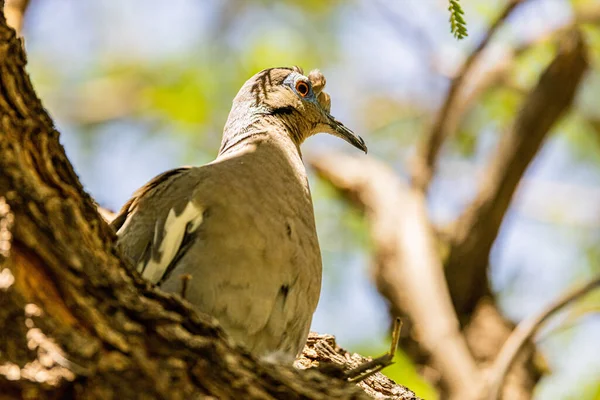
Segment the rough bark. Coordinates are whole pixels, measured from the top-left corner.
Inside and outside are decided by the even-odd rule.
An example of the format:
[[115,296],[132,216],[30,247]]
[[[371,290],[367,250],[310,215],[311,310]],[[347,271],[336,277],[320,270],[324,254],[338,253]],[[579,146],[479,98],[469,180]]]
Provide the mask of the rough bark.
[[[359,387],[313,369],[306,371],[259,362],[232,343],[223,333],[214,319],[197,313],[176,296],[163,293],[152,287],[124,264],[114,246],[114,234],[98,213],[96,205],[83,189],[59,142],[59,134],[35,93],[24,69],[26,60],[21,43],[0,12],[0,323],[3,339],[0,343],[0,398],[58,399],[63,398],[154,398],[187,399],[204,397],[246,399],[356,399],[369,397]],[[387,388],[398,392],[390,398],[405,399],[416,398],[410,391],[395,387],[386,380]]]
[[[321,335],[311,332],[308,339],[306,346],[301,357],[296,361],[296,365],[301,368],[309,368],[318,367],[322,370],[329,370],[334,376],[341,366],[345,370],[358,367],[363,363],[370,360],[356,353],[350,353],[338,346],[333,336],[329,335]],[[358,384],[368,395],[374,398],[408,400],[419,400],[412,391],[403,386],[397,384],[383,375],[378,373],[367,378]]]

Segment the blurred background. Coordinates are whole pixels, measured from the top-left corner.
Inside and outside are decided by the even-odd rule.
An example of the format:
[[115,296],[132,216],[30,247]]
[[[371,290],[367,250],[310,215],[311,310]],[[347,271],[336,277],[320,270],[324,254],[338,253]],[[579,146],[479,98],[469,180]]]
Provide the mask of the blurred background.
[[[471,0],[462,2],[470,36],[458,42],[449,31],[447,0],[297,0],[129,1],[31,0],[25,19],[23,31],[31,78],[39,96],[55,121],[68,155],[88,192],[103,206],[116,211],[138,187],[160,172],[184,164],[201,165],[216,157],[222,129],[232,100],[242,83],[257,71],[268,67],[299,65],[307,71],[316,67],[324,71],[332,99],[332,113],[366,140],[371,155],[390,164],[403,179],[408,178],[408,161],[446,95],[450,80],[507,1]],[[581,25],[591,51],[591,69],[579,89],[573,110],[557,125],[523,178],[490,256],[490,281],[500,309],[514,323],[536,312],[574,284],[600,273],[600,63],[600,19]],[[531,88],[556,51],[553,40],[543,40],[589,7],[600,7],[600,1],[528,0],[511,14],[486,50],[477,69],[506,68],[501,83],[491,86],[472,103],[444,148],[429,194],[428,207],[432,219],[440,228],[452,222],[474,196],[484,166],[503,132],[514,118],[525,92]],[[366,224],[359,212],[347,205],[329,185],[310,175],[325,273],[321,300],[311,329],[336,336],[341,347],[367,355],[378,356],[389,344],[389,311],[370,278],[371,247]],[[564,312],[539,334],[536,340],[550,371],[536,388],[535,399],[600,399],[600,293],[593,293]],[[426,399],[437,399],[436,391],[424,381],[406,356],[399,355],[396,364],[385,372]],[[355,152],[347,143],[322,135],[309,139],[304,146],[304,155],[323,154],[332,149]],[[520,46],[526,48],[515,57],[510,50]]]

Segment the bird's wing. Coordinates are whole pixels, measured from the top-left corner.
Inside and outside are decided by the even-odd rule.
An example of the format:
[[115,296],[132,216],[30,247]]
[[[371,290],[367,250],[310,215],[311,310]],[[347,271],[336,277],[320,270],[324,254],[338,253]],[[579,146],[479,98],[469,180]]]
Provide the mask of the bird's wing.
[[[294,198],[302,196],[296,191],[270,191],[270,186],[283,184],[259,175],[247,159],[233,158],[221,162],[195,168],[169,171],[149,182],[125,206],[113,224],[119,235],[119,244],[125,256],[129,258],[145,278],[169,292],[180,293],[182,286],[181,276],[189,274],[193,276],[185,296],[198,310],[216,317],[233,338],[253,351],[264,353],[280,348],[295,354],[301,341],[305,338],[320,287],[320,260],[316,238],[302,246],[306,236],[297,235],[304,229],[313,229],[311,204],[307,203],[308,226],[296,219],[297,211],[292,205]],[[305,293],[315,293],[306,299]],[[256,201],[261,192],[266,194]],[[271,193],[284,193],[280,197]],[[241,162],[246,166],[240,170]]]
[[[269,255],[280,254],[277,245],[266,241],[268,226],[259,225],[259,230],[254,225],[256,216],[252,207],[231,207],[231,203],[242,204],[246,191],[239,191],[239,187],[245,179],[238,180],[237,185],[231,180],[231,170],[220,167],[216,172],[213,166],[168,171],[158,176],[137,191],[124,206],[112,225],[117,232],[119,247],[144,278],[170,292],[179,292],[181,288],[181,274],[194,274],[185,298],[200,310],[218,318],[231,334],[252,347],[253,340],[267,340],[267,336],[259,334],[267,325],[279,296],[280,286],[287,280],[279,275],[287,273],[286,269],[276,267],[284,261],[277,258],[278,263],[264,259],[265,250],[270,247]],[[227,191],[223,191],[222,182],[228,182]],[[243,335],[259,335],[257,339],[252,339]]]
[[197,229],[202,220],[202,210],[191,201],[191,194],[194,190],[188,186],[194,183],[194,179],[184,179],[192,169],[188,167],[183,167],[168,171],[157,176],[137,191],[133,196],[124,206],[111,225],[117,233],[119,246],[125,255],[145,278],[157,285],[167,277],[188,244],[189,235]]
[[118,233],[121,229],[136,210],[141,200],[146,198],[146,196],[154,191],[158,187],[167,183],[173,178],[178,176],[185,172],[189,171],[191,167],[180,167],[165,172],[158,175],[136,191],[128,201],[124,204],[116,218],[110,223],[111,227]]

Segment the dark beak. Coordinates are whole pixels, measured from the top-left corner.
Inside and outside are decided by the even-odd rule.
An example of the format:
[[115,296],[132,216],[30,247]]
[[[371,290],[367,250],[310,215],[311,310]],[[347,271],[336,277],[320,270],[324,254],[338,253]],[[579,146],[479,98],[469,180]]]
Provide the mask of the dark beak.
[[365,152],[365,155],[368,150],[364,140],[359,136],[355,134],[332,116],[328,113],[326,113],[328,121],[328,124],[331,129],[329,133],[342,139],[346,141],[355,147]]

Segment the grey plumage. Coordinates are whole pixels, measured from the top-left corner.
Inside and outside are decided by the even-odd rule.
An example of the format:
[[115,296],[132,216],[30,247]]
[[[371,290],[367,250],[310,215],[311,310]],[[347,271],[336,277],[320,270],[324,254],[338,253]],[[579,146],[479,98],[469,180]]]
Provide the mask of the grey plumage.
[[316,233],[311,196],[299,146],[309,136],[321,131],[339,136],[365,151],[364,142],[329,115],[329,96],[321,90],[326,82],[318,70],[305,77],[300,69],[277,68],[260,72],[245,83],[235,99],[224,131],[222,145],[216,160],[206,166],[179,168],[159,175],[135,193],[112,223],[119,236],[118,245],[143,276],[167,291],[180,292],[182,274],[191,274],[185,298],[201,311],[215,316],[229,335],[258,356],[281,353],[295,357],[303,347],[319,297],[321,282],[321,257]]

